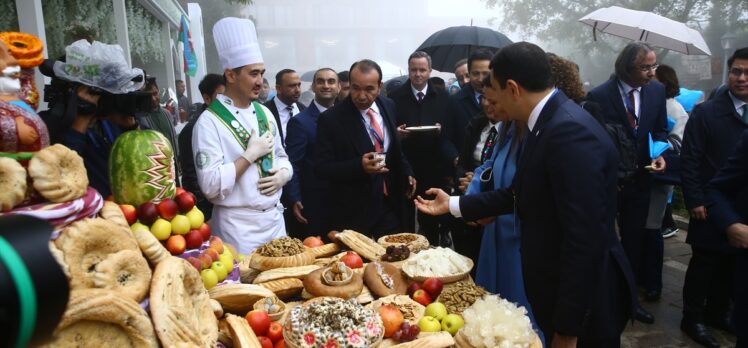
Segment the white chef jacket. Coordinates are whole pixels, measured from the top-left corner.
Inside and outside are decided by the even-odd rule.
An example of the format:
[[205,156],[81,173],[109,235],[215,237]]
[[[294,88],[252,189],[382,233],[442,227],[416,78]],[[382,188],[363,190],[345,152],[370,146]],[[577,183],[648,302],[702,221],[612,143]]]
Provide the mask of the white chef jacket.
[[[240,178],[236,178],[234,161],[242,155],[245,151],[227,127],[211,112],[206,109],[194,126],[192,142],[198,183],[202,192],[214,205],[214,217],[211,222],[212,232],[238,248],[240,253],[248,253],[269,240],[286,235],[282,215],[283,207],[280,202],[282,189],[270,196],[262,195],[258,188],[259,173],[257,164],[253,162]],[[216,97],[250,134],[254,130],[259,137],[258,123],[253,104],[245,109],[235,108],[230,98],[220,94]],[[293,170],[283,146],[273,115],[266,107],[260,105],[275,132],[274,137],[274,167],[278,169],[286,168],[291,176]]]

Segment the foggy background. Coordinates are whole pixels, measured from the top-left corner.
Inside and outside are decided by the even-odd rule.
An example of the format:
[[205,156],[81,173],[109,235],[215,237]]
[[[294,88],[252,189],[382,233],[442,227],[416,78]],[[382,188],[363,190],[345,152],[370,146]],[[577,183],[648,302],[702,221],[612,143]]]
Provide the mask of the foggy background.
[[[593,41],[592,28],[577,22],[580,17],[599,8],[615,5],[637,10],[650,11],[687,24],[701,32],[712,52],[712,56],[687,56],[679,53],[657,49],[658,62],[672,65],[677,71],[682,87],[707,91],[721,84],[725,55],[730,55],[734,49],[726,53],[719,40],[728,30],[737,36],[735,47],[748,46],[748,0],[648,0],[626,1],[596,0],[386,0],[367,2],[351,0],[198,0],[203,9],[208,72],[221,73],[211,34],[213,23],[224,16],[250,17],[255,23],[267,72],[265,76],[274,88],[274,73],[285,68],[295,69],[299,74],[329,66],[337,71],[347,70],[354,61],[364,58],[374,59],[384,68],[384,80],[400,75],[407,75],[407,57],[432,33],[451,26],[471,25],[491,28],[504,34],[513,41],[531,41],[549,51],[571,59],[579,65],[582,78],[591,88],[605,81],[613,71],[615,57],[628,40],[605,34],[597,34],[597,41]],[[432,75],[447,79],[454,76],[452,71],[441,73],[435,71]],[[302,89],[307,90],[310,82],[303,82]]]

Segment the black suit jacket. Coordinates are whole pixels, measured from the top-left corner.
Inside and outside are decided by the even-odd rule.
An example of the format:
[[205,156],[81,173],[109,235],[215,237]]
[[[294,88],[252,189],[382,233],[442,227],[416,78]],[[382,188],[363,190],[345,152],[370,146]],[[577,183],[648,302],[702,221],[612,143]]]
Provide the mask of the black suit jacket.
[[[408,186],[407,177],[413,175],[413,171],[402,152],[402,148],[396,132],[395,104],[388,98],[378,97],[375,101],[383,118],[390,142],[386,158],[386,165],[389,171],[386,175],[371,175],[364,172],[361,161],[364,154],[376,151],[360,113],[349,97],[319,115],[317,130],[317,142],[315,152],[316,172],[321,179],[329,181],[331,186],[330,215],[333,229],[353,229],[365,234],[371,234],[370,230],[381,212],[376,210],[385,201],[390,204],[404,226],[405,195]],[[383,192],[383,183],[385,179],[389,195],[385,198]]]
[[[418,182],[418,193],[421,194],[430,187],[444,187],[446,183],[446,176],[452,175],[447,164],[455,158],[446,156],[452,144],[441,133],[433,132],[422,133],[412,132],[408,138],[401,140],[404,153],[412,167]],[[398,126],[404,124],[408,126],[428,126],[438,124],[445,125],[448,96],[442,89],[435,88],[429,81],[426,94],[420,104],[412,92],[410,79],[404,83],[387,96],[394,101],[396,107],[397,121]]]
[[[653,140],[667,141],[667,124],[666,99],[664,85],[656,81],[652,81],[640,89],[640,111],[638,131],[635,140],[637,147],[637,162],[641,168],[640,174],[648,173],[643,168],[652,162],[649,155],[648,136],[651,132]],[[628,134],[634,139],[633,130],[630,125],[619,87],[619,82],[618,78],[613,78],[590,91],[587,96],[588,100],[598,103],[602,108],[602,113],[607,123],[619,123],[629,130]]]
[[[282,128],[278,110],[274,100],[277,96],[267,101],[263,105],[271,111],[274,116],[279,129],[278,130],[280,133],[281,139],[283,139],[283,145],[285,149],[285,135]],[[298,102],[295,102],[295,103],[300,113],[302,111],[307,107],[302,104]]]
[[[460,148],[460,153],[456,173],[457,178],[463,177],[465,173],[473,171],[482,164],[480,161],[476,161],[473,156],[474,151],[480,140],[481,134],[484,128],[488,125],[489,121],[484,112],[481,111],[470,120],[464,132],[465,135]],[[484,143],[479,146],[485,145]]]
[[447,108],[447,123],[444,131],[445,135],[452,145],[446,155],[453,159],[459,154],[459,150],[463,143],[466,135],[465,129],[472,118],[482,111],[482,107],[477,102],[475,98],[475,91],[471,85],[467,84],[457,93],[449,97]]
[[521,249],[523,273],[527,295],[536,318],[547,339],[552,337],[555,332],[589,339],[619,337],[636,301],[631,269],[614,229],[616,209],[617,153],[607,133],[593,117],[559,91],[545,105],[527,141],[520,159],[512,188],[460,197],[460,209],[466,221],[474,221],[480,218],[510,213],[515,203],[521,227]]
[[[732,152],[742,133],[748,126],[741,121],[727,90],[723,91],[712,99],[695,107],[686,125],[681,152],[681,181],[685,204],[688,209],[708,205],[704,190],[706,185],[725,163],[728,157]],[[687,241],[693,245],[714,249],[727,250],[728,246],[724,234],[716,230],[712,225],[705,221],[691,218],[689,222]]]
[[[716,227],[719,234],[723,234],[727,227],[735,223],[748,224],[748,131],[744,131],[736,147],[735,152],[731,155],[722,168],[709,183],[706,190],[708,215],[710,222]],[[736,254],[735,301],[733,319],[734,331],[743,337],[748,336],[748,275],[748,249],[741,249]]]

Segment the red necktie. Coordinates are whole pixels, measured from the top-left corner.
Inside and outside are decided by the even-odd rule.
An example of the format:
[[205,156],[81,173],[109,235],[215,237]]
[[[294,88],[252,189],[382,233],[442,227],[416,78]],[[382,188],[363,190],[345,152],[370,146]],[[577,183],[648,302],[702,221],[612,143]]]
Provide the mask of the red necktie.
[[636,108],[634,93],[637,89],[633,89],[629,91],[628,96],[630,102],[631,108],[631,109],[627,108],[628,120],[632,128],[635,130],[637,129],[637,120],[635,112]]
[[[383,133],[380,126],[375,117],[376,113],[372,108],[367,109],[367,114],[369,117],[371,127],[376,134],[375,138],[373,134],[372,136],[375,149],[376,153],[381,153],[385,152],[384,149],[384,138]],[[385,195],[388,195],[386,184],[386,182],[383,182],[383,190]]]

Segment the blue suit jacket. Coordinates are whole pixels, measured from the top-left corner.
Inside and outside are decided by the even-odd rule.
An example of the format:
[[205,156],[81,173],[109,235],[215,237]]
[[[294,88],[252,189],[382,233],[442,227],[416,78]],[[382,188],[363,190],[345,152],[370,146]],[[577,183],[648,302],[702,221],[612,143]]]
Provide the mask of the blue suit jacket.
[[528,137],[522,153],[512,187],[460,198],[460,209],[466,221],[474,221],[480,218],[511,213],[515,206],[520,221],[521,235],[520,247],[526,291],[538,324],[548,340],[555,332],[589,339],[619,337],[637,299],[630,266],[614,229],[616,202],[618,156],[608,134],[594,118],[559,91],[545,105],[532,132]]
[[[637,150],[637,162],[642,167],[650,164],[651,160],[649,155],[648,134],[651,133],[654,140],[666,141],[667,135],[667,123],[666,100],[664,85],[656,81],[652,81],[640,89],[640,108],[639,125],[636,138]],[[633,137],[633,130],[629,123],[619,86],[619,79],[612,78],[589,92],[587,98],[599,104],[606,122],[611,123],[620,123],[630,130],[629,134]]]
[[289,203],[302,202],[306,204],[308,200],[316,200],[316,194],[321,190],[327,189],[328,183],[318,178],[315,172],[314,165],[314,154],[317,135],[317,122],[320,115],[319,109],[313,101],[308,108],[289,120],[287,127],[286,150],[294,170],[294,174],[291,180],[284,189],[288,191]]
[[[723,234],[727,227],[735,223],[748,224],[748,129],[742,135],[735,150],[722,168],[709,183],[706,190],[708,215],[709,221]],[[733,316],[733,322],[736,333],[741,333],[745,336],[748,331],[748,275],[748,249],[741,249],[736,253],[735,286],[734,293],[736,298]]]

